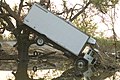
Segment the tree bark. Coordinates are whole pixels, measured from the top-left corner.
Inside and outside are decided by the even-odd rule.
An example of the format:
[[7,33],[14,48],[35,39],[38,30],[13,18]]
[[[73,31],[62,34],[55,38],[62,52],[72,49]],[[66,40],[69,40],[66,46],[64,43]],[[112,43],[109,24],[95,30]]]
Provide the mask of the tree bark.
[[28,36],[25,36],[25,34],[21,34],[18,38],[20,40],[17,40],[18,42],[17,41],[18,47],[17,46],[18,52],[18,62],[17,71],[15,76],[15,80],[29,80],[29,78],[27,72],[29,59],[28,54],[29,45],[28,40]]

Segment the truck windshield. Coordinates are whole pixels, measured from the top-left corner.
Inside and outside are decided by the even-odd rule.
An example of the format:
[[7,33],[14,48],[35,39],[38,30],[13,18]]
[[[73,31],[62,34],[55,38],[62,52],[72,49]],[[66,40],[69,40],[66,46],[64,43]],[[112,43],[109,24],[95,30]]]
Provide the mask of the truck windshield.
[[89,52],[90,48],[89,46],[86,46],[84,50],[83,49],[83,53],[85,53],[85,54]]
[[91,46],[86,46],[84,50],[83,51],[84,54],[87,54],[91,56],[94,56],[94,51],[89,47]]

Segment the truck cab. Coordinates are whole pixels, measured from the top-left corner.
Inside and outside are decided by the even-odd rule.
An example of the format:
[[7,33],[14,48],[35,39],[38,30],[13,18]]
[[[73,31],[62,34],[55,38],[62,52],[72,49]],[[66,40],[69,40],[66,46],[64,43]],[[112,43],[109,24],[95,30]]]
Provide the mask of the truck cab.
[[95,52],[91,47],[87,46],[86,47],[83,51],[84,56],[82,57],[88,61],[88,64],[95,64],[95,60],[96,61],[94,56],[96,53]]

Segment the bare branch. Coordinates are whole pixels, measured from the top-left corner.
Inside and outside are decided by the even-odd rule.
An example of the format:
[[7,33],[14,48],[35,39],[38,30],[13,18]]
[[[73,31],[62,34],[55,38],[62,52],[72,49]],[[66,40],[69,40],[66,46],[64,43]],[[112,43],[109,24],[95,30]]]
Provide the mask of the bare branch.
[[10,14],[0,14],[0,18],[7,16],[10,16]]
[[9,18],[10,14],[6,13],[8,14],[4,13],[5,12],[1,9],[3,8],[0,8],[1,14],[0,13],[0,18],[6,21],[6,23],[10,26],[8,27],[4,26],[6,25],[2,25],[7,28],[6,29],[9,31],[12,31],[15,27]]
[[85,10],[89,5],[91,2],[90,0],[86,5],[87,6],[83,7],[83,9],[77,13],[74,17],[70,19],[71,22],[78,17],[81,13],[85,11]]
[[78,5],[83,6],[79,4],[75,4],[73,7],[72,9],[71,7],[70,13],[71,11],[71,15],[70,15],[69,19],[70,21],[73,15],[73,11],[79,10],[80,9],[76,9],[74,8]]
[[40,0],[40,4],[46,8],[47,10],[50,6],[50,0]]
[[7,3],[2,3],[2,5],[0,5],[0,7],[3,7],[14,19],[20,23],[21,23],[21,19],[20,19],[19,15],[18,15],[11,9]]
[[46,7],[48,9],[50,6],[50,0],[48,0]]
[[23,5],[23,7],[27,6],[31,7],[33,5],[30,3],[26,2],[25,1],[26,5]]
[[66,12],[64,11],[59,13],[57,11],[56,15],[61,15]]
[[24,0],[21,0],[20,4],[19,5],[18,15],[20,16],[23,5]]
[[7,24],[10,26],[5,28],[9,31],[12,31],[15,27],[9,18],[5,17],[1,18],[4,19],[7,23]]
[[[5,30],[5,27],[0,26],[0,34],[3,34]],[[4,21],[1,21],[1,25],[6,26],[5,22],[4,24],[3,22]]]

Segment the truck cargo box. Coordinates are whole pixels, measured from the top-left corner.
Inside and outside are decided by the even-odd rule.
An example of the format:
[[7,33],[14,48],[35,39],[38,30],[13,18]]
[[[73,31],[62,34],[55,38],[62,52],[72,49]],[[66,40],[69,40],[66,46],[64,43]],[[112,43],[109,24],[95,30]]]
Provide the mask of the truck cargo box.
[[87,41],[88,43],[89,36],[84,33],[76,28],[75,26],[68,22],[60,18],[49,11],[41,6],[35,3],[31,8],[29,12],[25,18],[24,19],[24,24],[28,25],[31,28],[38,32],[38,33],[46,35],[48,39],[52,40],[53,41],[57,44],[69,51],[77,56],[78,56],[83,47],[86,43]]

